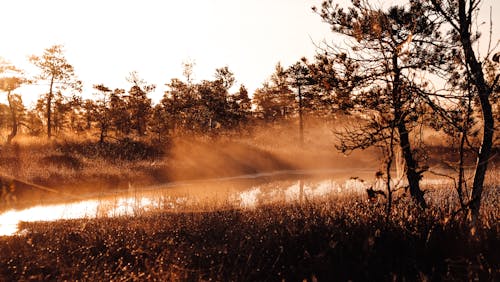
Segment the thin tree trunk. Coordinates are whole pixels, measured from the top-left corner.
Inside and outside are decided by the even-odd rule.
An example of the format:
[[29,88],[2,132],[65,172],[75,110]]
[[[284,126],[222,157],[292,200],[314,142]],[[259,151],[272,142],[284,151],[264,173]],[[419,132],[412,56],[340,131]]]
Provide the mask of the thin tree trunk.
[[483,135],[481,147],[477,160],[473,184],[472,190],[471,209],[472,222],[476,222],[479,216],[483,186],[489,160],[491,154],[494,132],[494,122],[491,105],[489,98],[491,91],[485,80],[481,63],[477,59],[472,47],[471,36],[469,29],[471,25],[471,19],[467,16],[465,0],[459,0],[459,16],[460,38],[464,53],[466,63],[469,67],[472,80],[477,89],[482,112],[483,124]]
[[387,178],[386,187],[387,193],[386,214],[386,222],[389,222],[391,212],[392,208],[392,199],[391,178],[391,170],[394,154],[393,155],[394,149],[394,129],[392,129],[389,147],[389,154],[386,165],[386,172]]
[[303,109],[302,100],[301,85],[299,85],[298,88],[299,106],[299,126],[300,142],[300,146],[303,147],[304,145],[304,135],[303,116]]
[[405,160],[406,168],[407,173],[406,173],[409,186],[410,194],[417,202],[423,209],[427,207],[424,197],[424,193],[420,188],[419,184],[421,177],[420,173],[417,171],[418,165],[417,161],[413,157],[412,152],[409,140],[409,135],[405,125],[403,121],[399,121],[398,128],[399,137],[400,141],[400,146]]
[[12,120],[12,128],[11,132],[8,136],[7,140],[7,144],[10,144],[12,140],[17,134],[18,127],[17,116],[15,111],[14,106],[11,99],[11,91],[9,90],[7,94],[7,97]]
[[51,113],[52,115],[51,106],[53,94],[53,89],[54,79],[53,75],[51,79],[49,93],[47,99],[47,135],[49,139],[50,139],[52,135],[51,132],[52,127],[51,126],[52,120]]

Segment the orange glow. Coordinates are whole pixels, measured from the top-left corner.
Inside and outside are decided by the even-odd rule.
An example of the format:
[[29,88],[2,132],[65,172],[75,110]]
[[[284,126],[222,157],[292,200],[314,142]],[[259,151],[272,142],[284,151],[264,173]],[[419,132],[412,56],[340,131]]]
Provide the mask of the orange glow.
[[335,194],[363,194],[368,184],[356,179],[348,179],[341,186],[335,181],[329,179],[318,181],[295,181],[290,184],[275,181],[263,185],[251,187],[243,191],[230,192],[224,193],[217,192],[211,195],[199,195],[195,193],[188,196],[171,197],[166,190],[150,191],[135,191],[123,196],[88,200],[72,203],[54,205],[38,206],[18,211],[13,210],[0,214],[0,236],[10,236],[19,233],[18,226],[20,222],[53,221],[64,219],[71,219],[124,216],[134,216],[143,212],[159,210],[176,210],[180,207],[186,208],[204,206],[203,202],[210,203],[221,202],[241,208],[255,208],[261,203],[288,202],[301,201],[301,196],[310,199]]

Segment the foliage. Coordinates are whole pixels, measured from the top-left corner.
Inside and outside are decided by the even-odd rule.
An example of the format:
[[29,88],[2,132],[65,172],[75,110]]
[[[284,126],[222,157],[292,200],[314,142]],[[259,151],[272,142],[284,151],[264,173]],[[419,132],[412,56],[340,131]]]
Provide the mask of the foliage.
[[[52,129],[61,130],[64,125],[64,119],[70,105],[63,99],[63,92],[68,88],[81,93],[81,81],[77,80],[75,75],[73,66],[68,63],[65,57],[62,45],[55,45],[46,49],[42,56],[31,56],[30,60],[35,66],[39,68],[40,72],[36,79],[47,82],[50,90],[39,100],[38,108],[40,111],[43,107],[46,114],[47,137],[51,139],[52,133]],[[54,112],[54,118],[52,115]]]

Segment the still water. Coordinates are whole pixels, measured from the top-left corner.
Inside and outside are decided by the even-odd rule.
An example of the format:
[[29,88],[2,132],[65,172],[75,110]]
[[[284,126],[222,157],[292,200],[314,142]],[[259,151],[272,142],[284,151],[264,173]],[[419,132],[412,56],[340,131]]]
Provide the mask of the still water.
[[346,172],[342,173],[331,171],[285,171],[263,174],[258,174],[208,180],[179,182],[147,187],[130,187],[126,190],[90,195],[86,199],[47,204],[37,204],[21,209],[11,209],[0,214],[0,236],[22,235],[24,230],[19,230],[20,222],[53,221],[64,219],[71,219],[126,216],[133,216],[152,211],[185,211],[192,210],[213,209],[219,206],[232,206],[250,210],[261,204],[266,204],[274,202],[288,202],[310,200],[315,198],[333,194],[342,194],[365,193],[365,189],[376,184],[373,179],[362,180],[348,177]]

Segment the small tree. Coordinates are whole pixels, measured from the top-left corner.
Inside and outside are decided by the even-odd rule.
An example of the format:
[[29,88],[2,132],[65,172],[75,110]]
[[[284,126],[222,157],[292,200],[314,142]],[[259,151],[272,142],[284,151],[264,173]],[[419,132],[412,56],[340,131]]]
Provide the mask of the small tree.
[[257,112],[264,121],[269,122],[290,118],[295,112],[296,109],[295,96],[290,87],[287,73],[280,63],[278,63],[275,68],[275,72],[271,76],[269,80],[264,83],[262,87],[256,90],[253,97],[253,103],[255,104]]
[[313,85],[314,81],[306,62],[305,58],[291,66],[287,69],[287,73],[289,77],[291,86],[297,89],[297,99],[299,119],[299,135],[300,145],[303,146],[304,144],[304,121],[303,117],[304,113],[304,94],[307,93],[307,87]]
[[132,119],[132,128],[136,130],[138,136],[142,136],[146,134],[148,120],[151,113],[152,105],[152,101],[147,95],[154,90],[156,86],[152,84],[147,84],[144,80],[140,78],[137,72],[131,72],[127,79],[132,85],[128,93],[128,110]]
[[405,161],[405,168],[410,194],[422,207],[427,206],[420,187],[420,180],[425,167],[419,166],[415,150],[410,141],[410,133],[421,113],[422,100],[415,89],[425,86],[426,82],[416,78],[420,72],[434,66],[440,59],[439,45],[433,45],[434,41],[439,39],[437,24],[422,17],[422,7],[417,5],[406,7],[393,6],[384,11],[372,8],[367,1],[354,1],[347,11],[329,1],[324,1],[320,10],[313,8],[331,26],[331,30],[345,37],[350,44],[348,49],[332,48],[325,50],[326,57],[332,57],[337,66],[338,77],[344,80],[350,91],[355,110],[368,109],[370,120],[366,122],[364,127],[348,132],[341,147],[342,150],[362,149],[392,137],[391,131],[395,130],[397,141]]
[[[54,46],[47,48],[42,56],[31,56],[30,61],[40,69],[40,74],[35,78],[44,81],[48,83],[49,89],[48,93],[46,93],[44,98],[46,105],[45,107],[46,113],[47,138],[51,138],[53,125],[53,107],[54,99],[56,94],[62,95],[62,91],[69,89],[75,90],[81,92],[81,82],[76,79],[73,66],[68,63],[64,55],[63,46],[61,45],[54,45]],[[62,105],[60,98],[59,101],[59,105]]]
[[102,84],[94,85],[93,88],[98,91],[97,95],[101,96],[97,100],[96,106],[94,110],[94,117],[97,122],[99,126],[100,134],[99,142],[104,143],[108,133],[109,128],[111,123],[110,100],[110,94],[112,90]]
[[7,99],[9,107],[11,120],[11,131],[7,138],[7,144],[10,144],[13,138],[17,135],[19,122],[19,117],[20,113],[24,111],[24,106],[23,106],[21,97],[18,95],[14,95],[12,92],[21,86],[22,84],[27,82],[25,78],[22,77],[22,72],[14,66],[8,62],[1,58],[0,59],[0,91],[7,92]]

